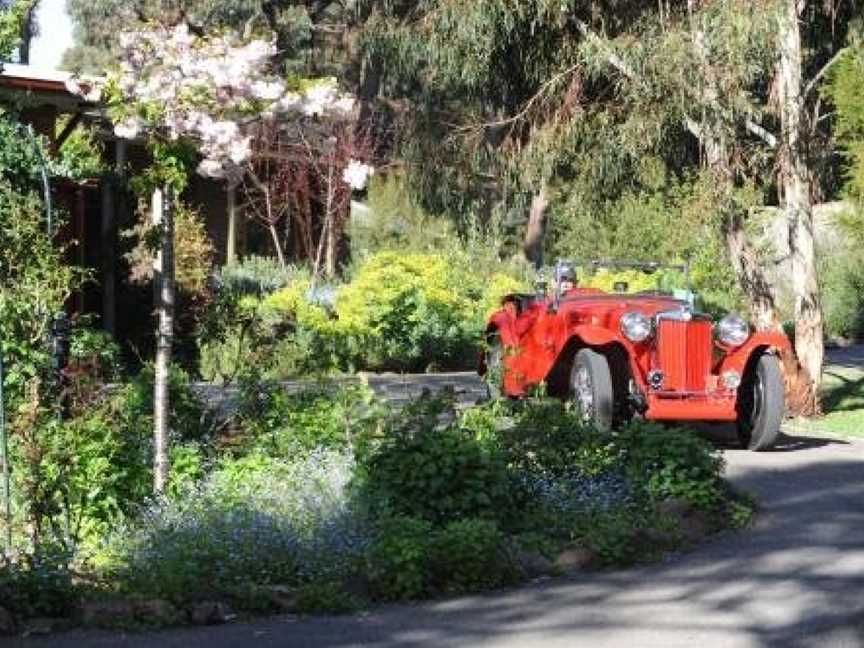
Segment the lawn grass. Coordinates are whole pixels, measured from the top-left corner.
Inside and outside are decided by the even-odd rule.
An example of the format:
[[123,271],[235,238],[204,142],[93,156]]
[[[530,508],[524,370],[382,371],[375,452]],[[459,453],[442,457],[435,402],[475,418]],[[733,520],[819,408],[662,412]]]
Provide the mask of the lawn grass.
[[864,438],[864,370],[858,368],[829,366],[823,374],[822,402],[825,415],[814,419],[795,419],[785,426],[791,433],[820,434]]

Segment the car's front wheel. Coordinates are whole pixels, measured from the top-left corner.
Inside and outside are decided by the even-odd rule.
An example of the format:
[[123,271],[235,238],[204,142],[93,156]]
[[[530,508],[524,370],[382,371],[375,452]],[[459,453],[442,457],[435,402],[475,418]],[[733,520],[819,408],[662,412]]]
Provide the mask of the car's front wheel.
[[582,349],[577,352],[571,371],[570,382],[571,397],[575,406],[585,420],[590,421],[599,429],[606,430],[612,426],[614,407],[614,393],[609,364],[606,357],[590,349]]
[[737,430],[740,443],[744,448],[755,451],[762,451],[770,449],[776,441],[785,411],[785,393],[782,375],[778,360],[775,356],[766,354],[761,356],[750,370],[739,388],[738,397],[738,411]]

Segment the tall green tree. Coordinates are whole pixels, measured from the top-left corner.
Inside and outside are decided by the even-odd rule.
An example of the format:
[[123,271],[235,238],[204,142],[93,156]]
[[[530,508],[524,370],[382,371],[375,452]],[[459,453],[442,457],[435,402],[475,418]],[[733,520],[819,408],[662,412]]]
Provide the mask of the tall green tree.
[[[646,193],[645,161],[656,160],[669,181],[702,170],[710,176],[715,229],[756,321],[764,328],[780,326],[776,290],[757,246],[749,235],[756,207],[781,204],[787,213],[795,279],[797,345],[804,372],[791,360],[787,369],[806,385],[800,390],[800,410],[815,411],[821,361],[821,321],[812,237],[811,195],[831,191],[830,132],[814,90],[834,61],[856,8],[854,2],[814,3],[783,1],[579,2],[481,0],[476,2],[373,3],[364,41],[367,61],[379,69],[378,89],[394,103],[402,121],[403,147],[416,189],[433,210],[463,212],[491,200],[505,211],[527,211],[526,250],[533,255],[545,228],[545,204],[573,192],[596,214],[608,213],[617,196]],[[826,181],[815,183],[817,170]]]

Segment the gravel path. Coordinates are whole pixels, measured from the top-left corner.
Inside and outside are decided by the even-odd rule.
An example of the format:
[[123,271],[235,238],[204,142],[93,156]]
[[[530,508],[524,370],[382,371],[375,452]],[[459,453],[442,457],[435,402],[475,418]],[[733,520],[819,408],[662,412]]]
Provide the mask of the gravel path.
[[763,507],[754,529],[741,533],[725,533],[690,554],[677,555],[660,564],[624,571],[587,573],[567,579],[554,579],[487,595],[411,605],[386,606],[358,616],[309,618],[279,617],[252,623],[134,635],[80,631],[58,636],[9,641],[3,645],[53,648],[127,646],[230,648],[239,646],[284,647],[366,646],[409,647],[477,646],[510,648],[553,647],[674,648],[801,647],[864,648],[864,443],[788,436],[776,451],[765,454],[726,449],[727,475],[734,484],[755,494]]

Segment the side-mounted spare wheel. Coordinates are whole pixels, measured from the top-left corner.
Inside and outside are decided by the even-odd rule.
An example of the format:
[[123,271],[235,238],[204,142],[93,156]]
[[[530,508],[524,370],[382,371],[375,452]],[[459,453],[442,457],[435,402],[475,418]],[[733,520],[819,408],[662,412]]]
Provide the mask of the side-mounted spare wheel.
[[611,428],[613,420],[614,406],[614,392],[608,360],[605,356],[590,349],[581,349],[576,354],[571,371],[570,382],[570,392],[575,406],[581,412],[584,419],[592,421],[597,428],[604,430]]
[[744,448],[755,451],[769,450],[777,440],[785,410],[785,399],[783,378],[777,357],[769,354],[763,354],[750,367],[738,391],[738,411],[737,430],[740,443]]

